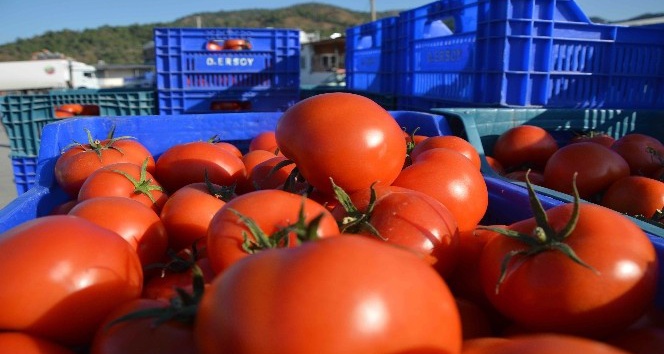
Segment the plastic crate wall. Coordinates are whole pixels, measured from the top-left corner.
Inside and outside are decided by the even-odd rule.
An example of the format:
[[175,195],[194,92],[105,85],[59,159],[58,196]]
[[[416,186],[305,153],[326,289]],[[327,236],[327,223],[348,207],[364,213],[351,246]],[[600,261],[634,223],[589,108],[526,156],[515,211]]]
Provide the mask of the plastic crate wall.
[[103,89],[78,89],[76,90],[58,90],[45,94],[9,95],[0,97],[0,118],[9,138],[11,155],[15,156],[36,157],[38,154],[42,129],[46,124],[56,121],[55,114],[55,109],[58,105],[75,103],[99,106],[100,115],[110,116],[133,115],[131,116],[156,114],[155,94],[153,90],[139,89],[135,90]]
[[24,193],[36,184],[37,157],[10,156],[13,172],[13,181],[16,187],[17,195]]
[[629,27],[593,24],[573,0],[440,0],[424,6],[400,13],[399,39],[400,71],[399,96],[419,98],[423,109],[438,107],[476,107],[481,106],[504,107],[513,106],[563,108],[664,108],[664,29],[656,27]]
[[159,113],[163,115],[184,114],[209,113],[239,112],[244,111],[261,112],[284,111],[296,103],[300,98],[299,90],[293,89],[276,89],[265,91],[253,91],[239,92],[187,90],[165,90],[159,91]]
[[346,71],[346,85],[348,89],[388,95],[394,95],[397,91],[397,70],[398,64],[397,45],[399,16],[381,19],[346,29],[346,55],[345,59]]

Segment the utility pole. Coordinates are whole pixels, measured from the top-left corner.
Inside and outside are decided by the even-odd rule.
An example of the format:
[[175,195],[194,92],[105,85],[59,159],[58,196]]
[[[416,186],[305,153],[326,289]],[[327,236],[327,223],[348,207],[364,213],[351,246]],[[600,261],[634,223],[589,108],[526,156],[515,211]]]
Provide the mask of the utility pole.
[[376,20],[375,0],[370,0],[370,6],[371,16],[371,20],[374,21]]

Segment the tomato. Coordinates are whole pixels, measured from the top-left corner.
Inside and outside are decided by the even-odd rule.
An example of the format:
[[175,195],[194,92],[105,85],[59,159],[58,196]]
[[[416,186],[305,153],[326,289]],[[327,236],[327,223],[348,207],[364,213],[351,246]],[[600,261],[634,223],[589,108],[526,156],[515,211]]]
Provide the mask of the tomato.
[[581,142],[564,146],[551,156],[544,169],[544,187],[572,195],[572,181],[574,174],[578,173],[576,184],[581,198],[588,198],[608,188],[612,183],[621,178],[629,175],[629,167],[626,161],[618,154],[610,149],[598,144],[586,142]]
[[222,44],[221,44],[217,41],[213,40],[209,40],[211,41],[206,42],[205,49],[209,51],[219,51],[223,49],[224,49]]
[[646,218],[652,217],[656,212],[664,207],[664,182],[641,176],[628,176],[617,180],[606,190],[601,199],[601,205],[632,216],[642,216]]
[[255,190],[251,176],[254,167],[260,163],[270,159],[277,156],[273,153],[266,150],[258,149],[247,152],[243,155],[242,160],[245,167],[246,172],[245,176],[240,178],[237,185],[237,190],[238,194],[241,194]]
[[3,233],[0,237],[0,270],[0,283],[4,285],[0,295],[0,331],[20,331],[39,336],[67,345],[80,345],[88,343],[92,338],[94,332],[105,316],[116,306],[131,299],[138,298],[142,289],[143,275],[139,258],[130,245],[115,233],[80,217],[65,215],[39,217],[21,224]]
[[[654,300],[658,274],[658,262],[653,245],[646,234],[626,217],[610,209],[592,203],[579,203],[578,208],[578,220],[574,220],[574,203],[568,203],[551,208],[545,212],[550,226],[533,218],[513,223],[508,229],[520,233],[519,237],[494,237],[484,246],[480,260],[481,281],[484,292],[494,306],[517,325],[532,331],[546,331],[596,337],[608,335],[624,329],[642,315]],[[539,237],[533,236],[538,226]]]
[[81,104],[74,103],[72,104],[63,104],[56,107],[56,111],[59,110],[59,111],[68,112],[72,114],[73,115],[80,115],[83,111],[83,105]]
[[492,156],[498,160],[507,170],[516,169],[531,168],[537,170],[541,170],[545,165],[550,156],[559,148],[558,144],[551,134],[541,127],[530,125],[521,125],[509,129],[501,134],[497,139],[493,148],[493,152]]
[[504,341],[498,340],[493,340],[484,346],[484,350],[477,348],[473,351],[466,351],[465,347],[461,354],[559,354],[563,353],[604,354],[630,354],[618,348],[607,344],[598,340],[577,336],[548,333],[539,333],[537,334],[523,335],[511,337]]
[[154,176],[163,185],[166,190],[171,193],[188,184],[206,181],[206,172],[210,182],[218,185],[229,186],[235,183],[246,174],[242,160],[234,154],[211,142],[198,141],[174,145],[169,148],[157,159]]
[[76,198],[79,190],[86,178],[94,171],[101,167],[111,164],[121,162],[129,162],[140,166],[147,160],[147,171],[151,173],[154,172],[155,164],[154,158],[144,145],[137,141],[124,137],[115,138],[103,140],[94,140],[90,134],[88,144],[78,144],[68,149],[57,159],[54,170],[55,179],[59,186],[71,197]]
[[299,247],[267,250],[240,260],[212,281],[201,299],[194,330],[200,354],[231,353],[235,354],[254,353],[322,354],[401,353],[429,352],[444,353],[458,353],[461,348],[461,328],[458,310],[453,296],[440,276],[417,256],[401,248],[351,234],[302,243]]
[[100,114],[100,108],[98,105],[90,104],[84,104],[82,110],[80,114],[82,116],[99,116]]
[[435,136],[425,139],[415,146],[410,155],[412,159],[416,159],[421,152],[434,148],[448,148],[459,152],[466,157],[480,170],[481,162],[479,154],[472,144],[462,138],[451,135],[446,136]]
[[264,248],[278,247],[293,246],[297,245],[294,232],[289,232],[283,241],[272,239],[278,243],[266,247],[252,232],[246,223],[240,217],[238,213],[247,218],[251,219],[256,225],[268,238],[281,229],[295,225],[298,221],[301,210],[304,216],[304,222],[308,223],[322,215],[316,233],[317,237],[325,237],[329,235],[337,235],[339,231],[336,221],[332,215],[325,207],[306,197],[280,190],[268,189],[243,194],[227,202],[215,215],[209,224],[207,236],[207,249],[211,267],[216,273],[220,273],[240,259],[258,253]]
[[411,166],[404,168],[392,185],[420,191],[433,197],[439,201],[452,212],[456,221],[460,232],[473,230],[478,224],[486,212],[488,204],[488,190],[481,172],[468,158],[456,151],[445,148],[435,148],[419,154]]
[[136,299],[124,303],[114,309],[107,317],[96,333],[90,349],[90,354],[193,354],[197,353],[194,341],[192,325],[174,319],[161,323],[155,324],[156,318],[143,318],[133,319],[112,323],[114,321],[122,317],[141,310],[153,310],[167,307],[168,303],[159,300],[143,299]]
[[132,199],[141,203],[151,208],[157,213],[159,213],[168,197],[158,181],[154,180],[154,176],[145,170],[145,165],[141,166],[130,163],[115,163],[103,167],[91,173],[82,185],[79,191],[78,198],[79,202],[96,197],[107,196],[117,196]]
[[616,152],[626,160],[629,165],[631,174],[636,175],[651,176],[656,170],[664,165],[664,145],[660,141],[653,137],[645,134],[634,133],[630,133],[616,140],[611,149]]
[[545,182],[543,173],[534,170],[528,171],[520,170],[517,170],[504,174],[504,177],[512,180],[522,182],[526,182],[526,174],[530,182],[534,185],[543,186]]
[[2,332],[0,335],[0,352],[5,353],[36,354],[75,354],[75,352],[54,342],[35,336],[26,333],[18,332]]
[[242,158],[243,154],[241,150],[235,145],[229,142],[221,141],[217,141],[219,142],[214,142],[216,145],[221,147],[227,150],[232,153],[239,158]]
[[168,248],[168,236],[163,223],[153,209],[140,202],[124,197],[111,196],[109,197],[99,197],[83,200],[69,211],[69,215],[79,216],[93,222],[98,225],[115,232],[127,241],[137,253],[141,262],[144,267],[161,261],[165,255]]
[[293,161],[306,181],[321,192],[333,195],[330,177],[340,187],[348,193],[368,188],[373,184],[390,185],[401,171],[406,157],[406,142],[401,128],[388,111],[367,97],[345,92],[335,92],[316,95],[300,101],[284,112],[277,123],[275,134],[280,151],[288,158]]
[[613,144],[615,142],[615,138],[605,133],[599,132],[589,132],[591,133],[576,136],[571,139],[570,143],[585,142],[590,142],[597,143],[606,147],[610,148]]
[[494,335],[491,321],[488,315],[481,306],[467,299],[459,297],[455,297],[456,304],[459,311],[461,321],[463,341],[473,338],[489,337]]
[[265,131],[258,134],[250,140],[249,151],[259,150],[263,150],[268,151],[274,154],[278,153],[278,145],[276,139],[276,135],[275,131]]
[[290,175],[295,168],[295,165],[291,163],[282,167],[277,167],[283,163],[287,163],[289,160],[283,156],[275,156],[265,161],[261,162],[254,166],[250,174],[250,181],[255,189],[276,189],[283,188],[284,184],[286,184]]
[[209,185],[203,182],[187,185],[177,190],[165,203],[160,213],[160,217],[167,231],[169,239],[169,245],[172,250],[178,251],[191,246],[197,242],[204,241],[207,236],[208,225],[216,213],[226,202],[232,198],[234,194],[227,194],[231,191],[213,183]]
[[348,203],[341,202],[332,213],[342,226],[342,231],[366,235],[373,238],[404,247],[418,254],[430,264],[444,277],[450,276],[457,263],[458,243],[458,228],[453,215],[442,203],[430,196],[421,192],[394,186],[378,186],[374,188],[375,196],[375,202],[371,200],[371,190],[357,191],[348,197],[352,207],[347,206],[348,210],[342,207]]
[[461,354],[491,354],[495,348],[504,343],[510,341],[510,339],[503,337],[494,337],[490,336],[488,337],[484,337],[470,338],[463,341],[462,349]]
[[54,113],[54,115],[56,119],[69,118],[73,117],[76,115],[73,113],[68,111],[57,109],[56,109]]
[[488,164],[497,174],[501,175],[505,174],[506,171],[502,164],[496,159],[494,157],[486,155],[485,157]]
[[142,298],[170,301],[177,295],[177,289],[184,290],[193,295],[193,280],[194,274],[192,270],[194,263],[201,270],[204,284],[208,284],[214,279],[215,275],[209,264],[209,258],[204,257],[190,260],[183,259],[177,262],[167,264],[161,269],[162,271],[157,275],[152,276],[146,279],[142,294]]
[[224,44],[223,49],[230,50],[247,50],[251,49],[251,44],[248,40],[242,39],[228,39],[224,41]]

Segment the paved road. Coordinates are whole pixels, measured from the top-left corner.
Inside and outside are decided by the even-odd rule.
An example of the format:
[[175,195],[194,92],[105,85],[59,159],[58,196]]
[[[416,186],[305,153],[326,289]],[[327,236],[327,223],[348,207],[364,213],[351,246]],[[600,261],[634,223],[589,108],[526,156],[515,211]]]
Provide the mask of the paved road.
[[0,127],[0,210],[11,201],[17,197],[17,193],[15,185],[13,181],[13,169],[10,157],[10,150],[9,141],[4,127]]

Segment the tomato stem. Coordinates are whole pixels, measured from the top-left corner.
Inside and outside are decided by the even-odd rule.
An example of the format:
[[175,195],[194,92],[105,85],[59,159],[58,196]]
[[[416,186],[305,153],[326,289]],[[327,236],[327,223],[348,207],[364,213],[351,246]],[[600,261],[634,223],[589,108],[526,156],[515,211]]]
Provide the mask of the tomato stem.
[[110,171],[123,175],[132,183],[134,187],[133,194],[144,194],[150,199],[153,204],[157,204],[151,191],[163,191],[162,187],[156,184],[152,184],[153,180],[147,178],[147,169],[148,159],[147,157],[141,165],[139,178],[137,181],[135,178],[124,171],[114,169]]
[[381,235],[379,231],[372,225],[370,221],[376,202],[377,198],[375,190],[375,182],[370,187],[370,198],[366,212],[362,212],[355,206],[350,197],[342,188],[335,184],[332,178],[330,178],[331,184],[336,197],[346,214],[339,223],[339,228],[342,233],[359,233],[366,232],[382,240],[386,241],[387,239]]

